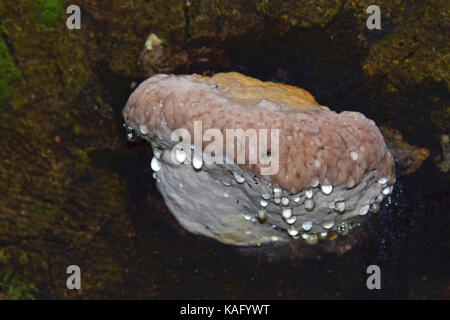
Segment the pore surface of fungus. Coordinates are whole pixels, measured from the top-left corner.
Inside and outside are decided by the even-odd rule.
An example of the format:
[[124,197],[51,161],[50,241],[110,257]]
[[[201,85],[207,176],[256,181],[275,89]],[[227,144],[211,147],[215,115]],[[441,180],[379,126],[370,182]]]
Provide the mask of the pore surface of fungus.
[[[251,245],[274,241],[285,242],[292,238],[304,238],[310,245],[338,234],[344,235],[370,211],[377,212],[384,197],[392,192],[395,175],[393,158],[386,147],[383,137],[373,121],[356,112],[336,113],[318,104],[309,92],[293,86],[262,81],[234,72],[207,77],[192,75],[181,76],[158,74],[143,82],[133,93],[123,111],[126,125],[152,144],[155,156],[152,162],[159,188],[169,208],[183,226],[192,232],[213,237],[225,243],[241,245]],[[216,161],[220,150],[207,148],[211,141],[217,142],[217,131],[223,135],[223,161]],[[245,131],[243,140],[227,134],[229,129]],[[179,129],[184,129],[192,139],[173,137]],[[213,139],[203,136],[209,129],[216,130]],[[201,140],[196,139],[199,123],[202,131]],[[251,132],[257,132],[256,140],[251,140]],[[239,158],[239,152],[243,152],[243,158]]]

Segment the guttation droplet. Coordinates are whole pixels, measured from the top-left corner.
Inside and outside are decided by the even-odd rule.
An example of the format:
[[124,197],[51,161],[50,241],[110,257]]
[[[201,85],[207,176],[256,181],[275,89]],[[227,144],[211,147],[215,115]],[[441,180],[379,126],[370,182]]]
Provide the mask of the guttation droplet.
[[175,159],[178,161],[176,162],[182,163],[186,160],[187,156],[183,149],[177,148],[175,151]]
[[344,222],[342,224],[337,227],[337,231],[340,235],[344,236],[348,234],[350,230],[349,231],[349,227],[348,223]]
[[264,209],[259,209],[257,215],[258,219],[260,222],[264,222],[267,218],[267,211]]
[[306,199],[305,202],[305,209],[309,211],[312,211],[314,209],[315,205],[314,200],[312,199]]
[[324,229],[329,230],[334,226],[334,221],[327,221],[323,223],[322,226]]
[[331,194],[333,188],[332,185],[322,185],[321,188],[322,192],[327,195]]
[[145,135],[149,133],[148,129],[146,125],[143,124],[139,126],[140,133],[143,135]]
[[287,230],[288,234],[293,237],[297,236],[299,232],[294,226],[290,226]]
[[133,142],[139,140],[140,137],[136,130],[135,130],[130,126],[126,126],[125,124],[127,132],[127,137],[128,141]]
[[360,208],[359,215],[366,215],[368,212],[370,208],[370,205],[366,204],[367,205],[364,205]]
[[344,201],[340,201],[336,202],[334,206],[336,211],[339,213],[343,213],[345,210],[345,208],[346,206]]
[[327,231],[323,231],[318,234],[319,238],[319,239],[324,240],[327,238],[328,234],[328,233]]
[[155,157],[153,157],[151,161],[151,166],[152,170],[156,172],[160,170],[161,168],[161,164],[159,160]]
[[245,178],[238,173],[236,172],[233,173],[233,174],[236,181],[236,182],[241,183],[245,182]]
[[286,223],[291,225],[295,223],[296,219],[297,219],[296,216],[294,216],[290,217],[291,218],[285,220]]
[[156,147],[153,149],[153,153],[154,155],[157,159],[161,159],[161,158],[163,154],[163,150],[159,149],[161,148]]
[[310,231],[312,228],[312,222],[308,221],[306,223],[305,221],[302,225],[302,229],[305,231]]
[[203,162],[201,158],[194,156],[192,162],[193,167],[198,170],[202,168]]
[[282,192],[281,188],[277,187],[276,186],[273,190],[274,196],[279,198],[280,197]]
[[382,192],[384,195],[388,195],[392,192],[391,191],[390,187],[385,187],[382,191]]
[[375,203],[372,204],[370,208],[370,212],[374,213],[378,213],[379,212],[381,207],[380,206],[379,204],[375,202]]
[[306,243],[310,245],[314,245],[318,243],[318,236],[316,234],[313,234],[309,235],[309,237],[305,239]]
[[270,199],[270,194],[264,193],[262,194],[262,198],[266,200]]
[[291,218],[292,216],[292,209],[290,208],[284,208],[282,211],[282,216],[285,220]]

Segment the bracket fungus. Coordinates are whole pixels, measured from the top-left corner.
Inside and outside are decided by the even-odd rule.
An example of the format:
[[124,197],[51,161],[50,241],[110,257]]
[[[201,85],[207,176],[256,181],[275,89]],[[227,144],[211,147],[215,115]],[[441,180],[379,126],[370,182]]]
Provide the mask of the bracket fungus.
[[234,72],[207,77],[196,75],[174,75],[158,74],[144,81],[131,95],[123,111],[123,115],[128,129],[151,143],[154,155],[151,165],[158,188],[170,210],[185,229],[191,232],[211,237],[230,245],[257,245],[273,242],[287,242],[293,239],[303,239],[309,244],[346,234],[370,212],[377,212],[384,197],[391,193],[395,178],[395,169],[393,159],[385,144],[383,137],[373,121],[356,112],[334,112],[318,104],[309,92],[293,86],[262,81]]

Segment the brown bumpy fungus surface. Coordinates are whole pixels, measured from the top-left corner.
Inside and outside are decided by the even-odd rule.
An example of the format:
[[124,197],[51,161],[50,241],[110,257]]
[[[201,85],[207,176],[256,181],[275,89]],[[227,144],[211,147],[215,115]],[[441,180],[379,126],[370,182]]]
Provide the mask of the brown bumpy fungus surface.
[[[280,138],[279,171],[275,174],[264,178],[286,190],[294,193],[309,187],[316,187],[320,184],[343,185],[351,188],[360,183],[367,172],[375,170],[377,178],[388,178],[388,184],[392,184],[395,178],[393,158],[386,147],[383,137],[374,122],[358,112],[345,112],[337,113],[319,105],[308,91],[292,86],[261,81],[233,72],[217,74],[211,78],[194,75],[177,76],[161,74],[152,77],[141,84],[133,93],[123,111],[127,125],[142,126],[155,133],[167,134],[178,128],[187,128],[193,136],[194,121],[202,121],[203,132],[209,128],[226,129],[280,129]],[[256,174],[260,174],[260,164],[252,164],[245,167]]]

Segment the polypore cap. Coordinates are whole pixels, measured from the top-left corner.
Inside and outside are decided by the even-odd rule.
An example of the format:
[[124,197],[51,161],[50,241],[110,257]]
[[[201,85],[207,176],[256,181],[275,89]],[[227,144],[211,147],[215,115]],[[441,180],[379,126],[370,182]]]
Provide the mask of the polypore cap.
[[[329,186],[344,185],[351,188],[360,183],[367,172],[374,171],[377,179],[385,178],[392,184],[395,172],[393,159],[385,144],[383,137],[374,122],[358,112],[344,112],[338,113],[318,104],[311,94],[304,90],[293,86],[262,81],[234,72],[217,74],[212,77],[193,75],[180,76],[159,74],[145,81],[133,92],[123,112],[126,123],[141,132],[144,136],[149,132],[155,137],[167,135],[179,128],[185,128],[194,136],[194,121],[201,121],[203,133],[209,129],[218,129],[225,134],[226,129],[232,129],[279,130],[279,166],[274,174],[263,176],[267,181],[290,192],[295,193],[306,188],[324,185],[326,191]],[[248,158],[249,152],[262,153],[255,145],[249,145],[246,154],[246,162],[240,165],[259,176],[267,163],[249,163]],[[224,144],[234,143],[236,152],[227,155],[235,161],[238,149],[244,147],[233,140],[227,139]]]

